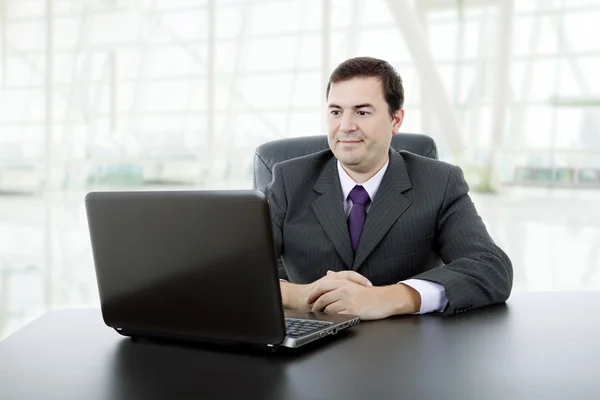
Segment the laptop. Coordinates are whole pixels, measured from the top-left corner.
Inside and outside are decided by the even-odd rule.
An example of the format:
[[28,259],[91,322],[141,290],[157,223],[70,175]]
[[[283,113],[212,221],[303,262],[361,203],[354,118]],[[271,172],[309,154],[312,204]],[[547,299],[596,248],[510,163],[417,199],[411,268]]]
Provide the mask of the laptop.
[[249,344],[277,348],[281,346],[295,348],[336,333],[359,323],[359,316],[283,311],[268,203],[265,195],[257,190],[175,190],[170,191],[121,191],[91,192],[86,195],[85,204],[102,314],[105,324],[124,336],[136,337]]

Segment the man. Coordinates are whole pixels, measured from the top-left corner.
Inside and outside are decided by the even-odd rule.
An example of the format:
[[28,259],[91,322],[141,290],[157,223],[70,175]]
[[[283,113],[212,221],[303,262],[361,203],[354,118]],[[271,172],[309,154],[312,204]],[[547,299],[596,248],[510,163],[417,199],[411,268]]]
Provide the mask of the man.
[[281,292],[284,308],[358,315],[364,320],[385,318],[392,315],[437,312],[446,315],[505,301],[511,293],[513,274],[510,259],[491,239],[468,194],[469,188],[459,167],[406,152],[397,152],[390,148],[392,135],[397,134],[404,118],[402,80],[390,63],[373,58],[361,57],[345,61],[334,70],[327,85],[329,150],[275,164],[272,181],[266,190],[272,217],[276,255],[280,263]]

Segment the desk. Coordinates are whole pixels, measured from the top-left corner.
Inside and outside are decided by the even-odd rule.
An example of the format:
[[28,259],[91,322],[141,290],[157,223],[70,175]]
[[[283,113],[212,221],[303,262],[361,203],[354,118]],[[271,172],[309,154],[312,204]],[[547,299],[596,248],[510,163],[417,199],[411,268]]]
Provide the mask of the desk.
[[41,399],[79,400],[112,399],[263,399],[528,399],[598,399],[600,395],[600,292],[515,293],[506,305],[495,306],[455,316],[410,316],[363,323],[335,337],[296,351],[284,349],[276,353],[241,353],[236,350],[161,344],[124,338],[104,325],[98,310],[73,310],[51,311],[0,343],[0,399],[36,400]]

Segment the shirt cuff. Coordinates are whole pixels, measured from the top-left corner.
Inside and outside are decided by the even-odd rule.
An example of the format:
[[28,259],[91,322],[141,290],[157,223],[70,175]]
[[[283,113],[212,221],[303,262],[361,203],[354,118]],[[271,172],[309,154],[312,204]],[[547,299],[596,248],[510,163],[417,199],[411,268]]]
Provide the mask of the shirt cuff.
[[404,281],[398,282],[409,286],[416,290],[420,294],[421,300],[421,305],[419,314],[424,314],[432,312],[443,312],[449,302],[446,295],[444,286],[438,283],[419,279],[409,279]]

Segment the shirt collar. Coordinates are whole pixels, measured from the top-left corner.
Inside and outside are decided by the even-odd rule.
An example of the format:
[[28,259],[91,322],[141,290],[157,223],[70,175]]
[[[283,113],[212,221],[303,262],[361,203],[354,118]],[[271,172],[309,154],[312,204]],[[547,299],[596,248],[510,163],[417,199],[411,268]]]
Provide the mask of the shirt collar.
[[389,157],[388,160],[382,168],[372,177],[367,181],[362,184],[357,184],[347,173],[343,168],[338,159],[337,165],[344,201],[346,201],[351,190],[357,185],[363,186],[369,195],[372,203],[373,201],[389,164]]

